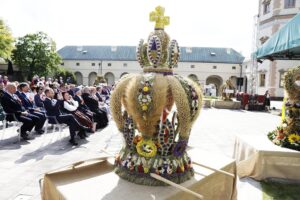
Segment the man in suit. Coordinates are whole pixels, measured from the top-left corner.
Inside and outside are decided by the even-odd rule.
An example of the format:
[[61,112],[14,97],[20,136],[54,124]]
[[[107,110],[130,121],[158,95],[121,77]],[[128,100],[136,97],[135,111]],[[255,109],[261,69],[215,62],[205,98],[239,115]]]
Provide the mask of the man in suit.
[[108,122],[108,120],[107,113],[103,110],[99,108],[99,101],[95,99],[90,95],[90,91],[88,87],[84,87],[82,91],[82,97],[85,103],[92,112],[95,113],[94,118],[94,119],[97,123],[97,129],[103,128],[107,126]]
[[42,129],[46,120],[45,114],[38,109],[39,108],[34,108],[34,106],[33,104],[27,96],[26,93],[28,93],[29,89],[29,85],[26,83],[20,83],[19,86],[19,92],[18,96],[22,103],[22,106],[31,114],[39,118],[39,120],[35,128],[37,134],[42,134],[45,132]]
[[[59,93],[58,95],[58,99],[53,99],[54,95],[54,93],[53,89],[49,88],[48,87],[45,91],[46,98],[44,101],[44,106],[48,116],[56,117],[56,118],[59,123],[63,123],[68,125],[69,126],[70,136],[71,139],[68,141],[73,145],[78,145],[78,144],[75,140],[76,131],[80,131],[82,130],[86,131],[90,129],[79,124],[79,122],[70,114],[62,114],[60,110],[60,107],[62,107],[63,99],[62,101],[62,97]],[[49,121],[51,123],[55,123],[55,120],[50,118]]]
[[91,120],[95,120],[94,118],[94,114],[84,102],[81,96],[81,89],[77,88],[75,88],[74,91],[74,100],[78,102],[79,106],[78,109],[82,112],[86,114]]
[[10,121],[14,121],[15,119],[13,115],[15,115],[16,119],[21,122],[23,122],[23,124],[21,127],[21,137],[25,140],[31,139],[28,134],[38,123],[39,122],[39,118],[29,113],[22,107],[21,102],[15,93],[16,93],[16,85],[13,83],[8,83],[6,87],[6,92],[3,92],[3,95],[1,99],[1,103],[4,110],[7,114],[7,120]]

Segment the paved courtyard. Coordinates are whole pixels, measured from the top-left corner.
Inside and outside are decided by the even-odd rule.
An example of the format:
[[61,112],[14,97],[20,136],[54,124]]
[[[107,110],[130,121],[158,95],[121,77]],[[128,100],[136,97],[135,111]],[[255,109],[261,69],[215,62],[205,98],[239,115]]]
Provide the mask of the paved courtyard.
[[[65,128],[62,133],[57,132],[36,136],[35,140],[17,142],[17,132],[11,127],[4,132],[0,130],[0,189],[0,199],[12,199],[33,200],[40,199],[39,180],[45,172],[65,166],[78,161],[97,157],[105,155],[100,150],[105,148],[112,153],[117,152],[120,148],[122,143],[122,139],[115,126],[112,120],[108,127],[91,135],[85,140],[78,140],[80,144],[78,147],[71,147],[68,143],[69,136],[68,129]],[[240,110],[225,110],[211,108],[213,109],[203,109],[192,131],[189,145],[198,148],[232,157],[233,151],[233,146],[236,134],[265,134],[276,127],[280,121],[280,117],[271,113],[259,112],[251,112]],[[259,183],[250,179],[241,179],[238,184],[238,199],[251,199],[245,194],[252,192],[251,200],[256,194],[258,200],[261,199],[261,193]]]

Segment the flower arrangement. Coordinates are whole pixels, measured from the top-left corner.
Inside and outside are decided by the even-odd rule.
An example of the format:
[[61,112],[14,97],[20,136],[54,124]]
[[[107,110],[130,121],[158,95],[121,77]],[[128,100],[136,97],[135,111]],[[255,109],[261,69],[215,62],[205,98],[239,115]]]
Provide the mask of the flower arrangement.
[[285,121],[279,126],[278,126],[276,130],[269,132],[268,137],[273,143],[282,147],[284,147],[300,151],[300,130],[297,131],[299,132],[292,132],[294,133],[289,132],[289,129],[286,121]]
[[148,76],[146,76],[145,79],[140,81],[141,85],[141,86],[140,90],[139,88],[138,101],[140,105],[141,110],[143,113],[143,117],[146,121],[146,116],[145,114],[151,109],[152,97],[152,93],[153,79],[154,77],[150,75]]
[[300,79],[300,66],[290,69],[286,74],[284,80],[285,81],[284,85],[286,93],[285,102],[283,106],[282,115],[282,123],[276,130],[269,132],[268,136],[271,141],[275,144],[284,147],[300,151],[300,83],[299,85]]

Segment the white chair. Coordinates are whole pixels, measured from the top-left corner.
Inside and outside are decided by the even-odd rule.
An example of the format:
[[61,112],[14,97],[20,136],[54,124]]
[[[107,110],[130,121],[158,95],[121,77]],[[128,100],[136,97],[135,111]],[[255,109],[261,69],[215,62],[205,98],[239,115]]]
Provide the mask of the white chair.
[[[51,125],[53,126],[52,131],[52,133],[54,133],[58,127],[59,135],[59,137],[60,139],[63,132],[63,124],[59,123],[59,122],[55,116],[49,116],[46,114],[45,113],[46,118],[45,125],[44,123],[44,128],[45,130],[43,135],[44,139],[43,139],[44,141],[46,137],[48,132],[48,126]],[[49,142],[48,140],[48,143],[51,143],[55,134],[53,134],[51,138]],[[41,142],[43,143],[39,146],[42,147],[44,142]],[[49,120],[53,122],[51,124],[49,121]]]
[[[57,116],[50,116],[46,115],[46,119],[44,127],[45,127],[45,134],[47,134],[48,130],[48,126],[49,124],[53,125],[53,128],[52,132],[56,132],[55,131],[57,127],[59,129],[59,133],[62,133],[63,128],[63,124],[59,123],[59,122],[56,117]],[[56,123],[49,123],[49,119],[50,121],[51,119]]]
[[[4,120],[2,121],[3,125],[1,141],[2,141],[3,138],[6,131],[6,130],[8,123],[14,124],[13,125],[13,130],[18,130],[18,142],[20,142],[21,138],[21,127],[23,124],[23,123],[19,121],[16,117],[14,113],[5,113],[3,110],[3,113],[5,116]],[[12,116],[13,120],[14,121],[7,121],[7,116]]]

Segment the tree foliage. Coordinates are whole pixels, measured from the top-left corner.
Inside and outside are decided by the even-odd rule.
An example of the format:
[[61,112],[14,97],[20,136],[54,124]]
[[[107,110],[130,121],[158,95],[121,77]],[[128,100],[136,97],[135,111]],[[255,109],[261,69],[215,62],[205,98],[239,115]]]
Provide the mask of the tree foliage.
[[23,37],[18,38],[15,46],[16,46],[12,53],[12,57],[14,62],[19,68],[26,77],[30,80],[33,75],[37,74],[40,76],[46,76],[54,72],[58,69],[58,66],[61,62],[61,57],[57,54],[55,42],[45,33],[40,32],[33,34],[28,34]]
[[11,54],[11,52],[14,46],[13,45],[14,40],[10,31],[9,27],[5,25],[5,24],[1,18],[0,20],[0,57],[5,59],[9,59]]
[[63,79],[66,83],[67,78],[70,77],[71,79],[70,83],[76,83],[76,78],[73,72],[71,72],[63,68],[59,67],[55,72],[54,74],[54,78],[59,79],[59,77],[63,77]]

